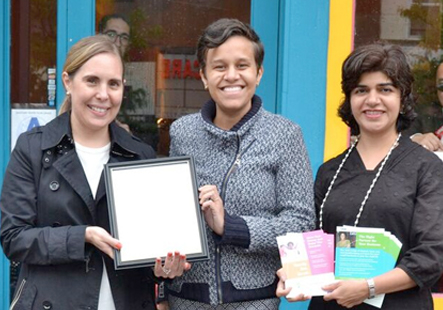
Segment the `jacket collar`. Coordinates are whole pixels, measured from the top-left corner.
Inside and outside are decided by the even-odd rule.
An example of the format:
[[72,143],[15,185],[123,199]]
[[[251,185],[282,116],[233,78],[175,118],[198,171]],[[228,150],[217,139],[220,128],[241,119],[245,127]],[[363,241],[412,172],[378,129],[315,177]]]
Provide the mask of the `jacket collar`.
[[[252,104],[251,108],[243,117],[239,122],[232,127],[229,131],[236,132],[240,131],[241,128],[260,111],[262,104],[262,99],[255,94],[252,99]],[[213,121],[215,117],[216,113],[216,105],[214,100],[210,99],[210,100],[206,102],[203,106],[201,110],[201,115],[204,121],[209,124],[215,127]]]
[[250,110],[244,115],[242,119],[229,130],[224,130],[215,126],[213,121],[215,117],[216,109],[215,103],[212,99],[205,103],[202,108],[200,112],[201,119],[203,122],[204,128],[209,132],[218,136],[227,138],[239,135],[242,136],[251,129],[255,122],[258,118],[263,112],[262,103],[261,98],[255,95],[252,98],[252,105]]
[[[50,149],[59,145],[65,140],[73,142],[72,131],[70,124],[70,113],[64,113],[57,117],[46,125],[42,127],[42,140],[41,149],[44,150]],[[111,138],[111,152],[117,155],[128,157],[134,157],[134,155],[140,155],[135,151],[137,149],[137,143],[134,139],[128,138],[126,131],[114,122],[109,125]]]

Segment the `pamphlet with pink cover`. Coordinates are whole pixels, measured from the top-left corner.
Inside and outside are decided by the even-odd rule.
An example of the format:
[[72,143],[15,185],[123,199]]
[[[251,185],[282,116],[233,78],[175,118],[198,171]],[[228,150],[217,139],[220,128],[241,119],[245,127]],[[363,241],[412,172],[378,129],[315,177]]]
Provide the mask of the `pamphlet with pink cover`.
[[286,235],[277,237],[281,260],[283,268],[288,278],[285,283],[286,287],[291,287],[292,289],[288,297],[293,297],[302,294],[309,296],[323,296],[326,292],[320,287],[334,282],[334,236],[330,234],[326,234],[321,230],[302,233],[289,233]]

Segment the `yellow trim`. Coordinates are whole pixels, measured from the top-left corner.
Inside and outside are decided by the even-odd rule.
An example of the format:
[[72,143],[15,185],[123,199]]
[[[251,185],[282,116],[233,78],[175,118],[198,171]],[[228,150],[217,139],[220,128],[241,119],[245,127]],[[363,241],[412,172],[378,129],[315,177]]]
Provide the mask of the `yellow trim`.
[[337,115],[337,110],[343,97],[341,90],[341,66],[344,60],[352,50],[353,44],[353,40],[354,0],[330,0],[328,53],[327,68],[326,109],[325,132],[325,138],[324,159],[325,161],[341,153],[348,145],[348,128]]
[[433,294],[434,308],[434,310],[443,310],[443,294]]

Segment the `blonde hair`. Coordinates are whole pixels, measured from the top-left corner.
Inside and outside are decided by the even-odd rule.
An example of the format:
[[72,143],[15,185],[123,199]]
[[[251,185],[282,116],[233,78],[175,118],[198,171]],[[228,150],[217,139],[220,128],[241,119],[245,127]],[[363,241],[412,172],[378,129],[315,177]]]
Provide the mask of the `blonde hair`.
[[[82,39],[72,46],[68,53],[63,69],[69,76],[71,80],[76,73],[88,60],[97,55],[103,53],[110,53],[118,56],[121,61],[124,73],[124,63],[118,48],[106,35],[97,35],[88,37]],[[71,110],[71,97],[68,93],[64,98],[58,114],[61,114]]]

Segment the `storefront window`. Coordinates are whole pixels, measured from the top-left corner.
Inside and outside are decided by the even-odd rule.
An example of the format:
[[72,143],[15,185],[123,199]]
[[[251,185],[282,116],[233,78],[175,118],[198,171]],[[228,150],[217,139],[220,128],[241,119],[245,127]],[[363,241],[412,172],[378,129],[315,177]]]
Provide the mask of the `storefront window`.
[[[102,32],[114,37],[116,44],[121,46],[126,62],[126,82],[124,100],[119,117],[120,121],[127,124],[132,132],[156,149],[158,156],[167,156],[169,151],[169,125],[180,116],[198,111],[202,105],[209,97],[203,87],[200,79],[195,47],[199,36],[204,28],[217,19],[224,17],[236,18],[245,22],[250,23],[250,1],[226,0],[160,0],[144,1],[140,0],[122,1],[96,0],[97,32]],[[102,19],[113,19],[112,29],[104,25]],[[129,30],[128,43],[124,34]]]
[[[439,83],[436,79],[437,66],[443,61],[442,52],[442,14],[443,0],[356,0],[355,37],[355,46],[358,46],[379,41],[400,45],[408,56],[415,80],[414,89],[417,101],[416,110],[420,119],[429,124],[423,127],[423,133],[432,132],[436,133],[439,129],[443,129],[443,117],[442,113],[443,95],[439,101],[437,85],[443,85],[443,75]],[[432,287],[434,292],[443,292],[443,278]]]
[[417,96],[417,102],[418,106],[437,100],[437,92],[435,80],[437,65],[443,60],[442,56],[442,0],[356,0],[355,46],[366,44],[379,41],[400,45],[408,55],[415,79],[414,89]]
[[56,39],[56,32],[57,0],[22,0],[20,1],[11,1],[11,21],[12,25],[11,44],[11,101],[14,107],[34,106],[35,107],[46,107],[49,105],[55,108],[55,97],[49,97],[48,86],[51,85],[55,92]]

